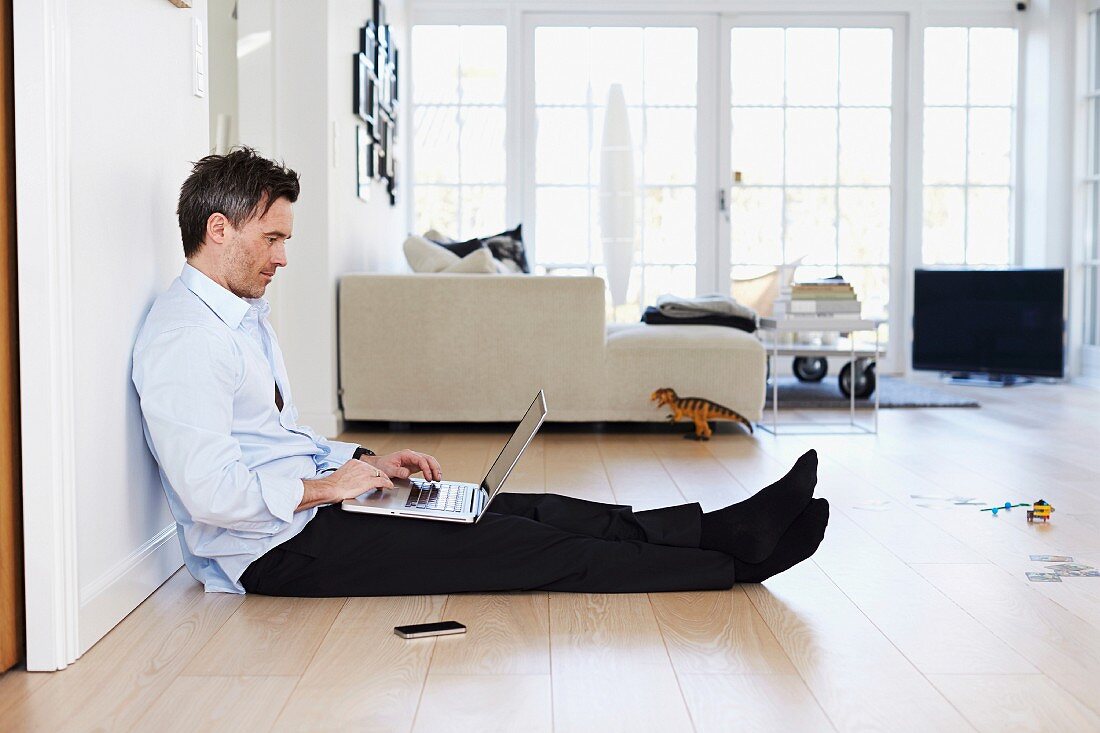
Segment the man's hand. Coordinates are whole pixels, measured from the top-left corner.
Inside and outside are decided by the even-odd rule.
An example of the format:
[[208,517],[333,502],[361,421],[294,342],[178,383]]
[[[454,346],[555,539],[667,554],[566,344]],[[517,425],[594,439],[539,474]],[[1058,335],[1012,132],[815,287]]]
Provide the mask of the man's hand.
[[302,480],[305,488],[302,500],[296,511],[300,511],[324,504],[337,503],[345,499],[352,498],[373,489],[386,489],[393,488],[392,482],[383,471],[362,461],[351,460],[333,472],[317,479]]
[[442,475],[440,465],[434,457],[408,449],[379,456],[362,456],[359,462],[368,463],[382,471],[389,477],[405,479],[417,472],[422,472],[425,479],[431,481],[438,481],[442,479]]

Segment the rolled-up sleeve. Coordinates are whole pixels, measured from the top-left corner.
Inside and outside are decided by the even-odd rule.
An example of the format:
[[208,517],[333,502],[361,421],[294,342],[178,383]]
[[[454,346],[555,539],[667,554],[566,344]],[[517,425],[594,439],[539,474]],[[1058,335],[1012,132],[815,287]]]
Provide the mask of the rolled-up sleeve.
[[162,333],[134,354],[134,378],[150,443],[158,463],[194,521],[222,528],[271,535],[288,526],[305,492],[302,480],[249,469],[243,461],[240,441],[232,434],[234,396],[244,376],[232,342],[214,330],[199,326],[186,326]]

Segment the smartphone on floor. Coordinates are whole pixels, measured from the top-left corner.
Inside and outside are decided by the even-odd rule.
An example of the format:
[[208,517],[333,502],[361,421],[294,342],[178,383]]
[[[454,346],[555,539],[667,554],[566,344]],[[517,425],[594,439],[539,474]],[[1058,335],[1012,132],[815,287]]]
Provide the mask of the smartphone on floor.
[[407,625],[394,627],[394,632],[399,636],[407,639],[433,636],[466,633],[466,627],[462,624],[455,621],[444,621],[432,623]]

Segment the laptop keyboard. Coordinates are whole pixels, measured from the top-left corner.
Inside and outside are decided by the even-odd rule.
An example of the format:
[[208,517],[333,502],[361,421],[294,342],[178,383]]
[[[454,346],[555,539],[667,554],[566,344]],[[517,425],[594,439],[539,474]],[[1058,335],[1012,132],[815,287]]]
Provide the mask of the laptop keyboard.
[[437,482],[429,482],[413,479],[413,486],[406,503],[405,508],[427,509],[450,512],[465,512],[469,505],[469,495],[470,485],[454,482],[441,481]]

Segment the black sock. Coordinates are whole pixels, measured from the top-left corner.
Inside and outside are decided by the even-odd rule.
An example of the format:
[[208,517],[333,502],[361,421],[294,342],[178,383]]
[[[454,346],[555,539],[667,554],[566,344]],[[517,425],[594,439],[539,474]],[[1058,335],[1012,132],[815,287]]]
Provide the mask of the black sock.
[[817,451],[811,450],[799,458],[787,475],[746,500],[703,515],[700,546],[704,549],[718,550],[745,562],[761,562],[771,554],[779,540],[794,520],[806,507],[812,497],[817,481]]
[[781,539],[771,556],[760,563],[744,563],[734,558],[735,580],[741,583],[758,583],[790,568],[813,555],[823,539],[829,516],[829,505],[826,499],[813,499],[803,512],[795,520]]

